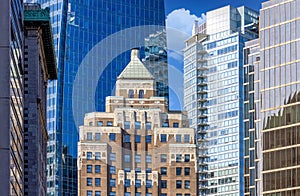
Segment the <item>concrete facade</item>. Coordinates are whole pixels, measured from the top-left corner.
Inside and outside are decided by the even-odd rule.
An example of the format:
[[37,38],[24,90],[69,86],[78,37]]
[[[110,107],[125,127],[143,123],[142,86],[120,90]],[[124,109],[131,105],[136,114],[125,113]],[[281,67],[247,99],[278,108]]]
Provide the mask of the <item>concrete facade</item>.
[[84,125],[80,127],[80,139],[78,143],[78,195],[134,195],[173,196],[171,195],[193,196],[197,195],[197,169],[196,148],[194,134],[194,130],[188,127],[188,122],[185,114],[181,112],[168,112],[167,99],[163,97],[155,97],[155,82],[153,77],[139,60],[137,50],[132,50],[132,60],[118,78],[116,86],[116,96],[106,98],[106,112],[97,112],[85,114]]

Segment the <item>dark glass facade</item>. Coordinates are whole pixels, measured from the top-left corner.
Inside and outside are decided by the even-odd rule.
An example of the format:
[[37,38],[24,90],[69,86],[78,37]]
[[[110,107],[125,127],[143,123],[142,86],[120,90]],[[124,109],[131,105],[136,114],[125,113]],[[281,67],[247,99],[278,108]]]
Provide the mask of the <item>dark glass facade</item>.
[[139,47],[142,49],[141,56],[145,57],[143,50],[145,47],[145,39],[152,34],[163,30],[165,23],[164,0],[139,0],[129,1],[121,0],[85,1],[41,0],[43,7],[49,6],[51,11],[51,18],[58,65],[58,81],[49,83],[48,94],[48,127],[50,139],[48,146],[48,195],[77,195],[77,154],[78,126],[83,124],[84,114],[88,112],[97,111],[104,111],[105,107],[105,97],[114,94],[115,83],[116,79],[130,59],[130,54],[128,51],[133,47]]

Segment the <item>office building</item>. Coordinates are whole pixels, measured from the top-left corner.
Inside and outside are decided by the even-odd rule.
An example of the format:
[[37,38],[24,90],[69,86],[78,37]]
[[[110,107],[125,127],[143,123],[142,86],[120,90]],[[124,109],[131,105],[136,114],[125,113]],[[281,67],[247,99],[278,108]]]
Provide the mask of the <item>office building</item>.
[[168,100],[164,97],[155,97],[156,87],[156,82],[151,74],[139,59],[139,51],[133,48],[130,62],[119,76],[116,83],[116,96],[110,96],[106,98],[106,112],[96,112],[85,114],[84,125],[80,127],[80,139],[78,143],[78,195],[124,195],[128,196],[132,195],[159,196],[193,196],[197,195],[197,170],[196,147],[193,128],[187,128],[188,124],[186,115],[181,112],[168,112]]
[[24,195],[42,195],[46,195],[47,191],[46,180],[47,147],[48,135],[46,127],[47,123],[46,118],[46,106],[47,96],[46,92],[48,80],[53,80],[57,79],[57,70],[51,31],[50,18],[50,13],[49,9],[41,9],[39,5],[35,4],[24,4],[24,11],[24,73],[23,77],[24,81],[24,107],[23,111],[24,117]]
[[[115,80],[129,61],[130,49],[134,47],[138,47],[145,48],[145,39],[159,31],[163,31],[165,25],[164,0],[150,1],[146,0],[136,1],[132,1],[116,0],[112,1],[38,0],[42,5],[42,7],[50,7],[51,21],[58,68],[58,80],[48,84],[48,113],[47,124],[50,139],[48,143],[50,151],[48,153],[49,162],[47,169],[54,172],[48,172],[48,191],[49,195],[77,195],[77,154],[78,126],[83,124],[84,114],[90,112],[105,110],[105,97],[114,93],[115,84]],[[143,58],[146,52],[141,51]],[[82,68],[85,64],[88,68]],[[99,77],[94,76],[99,73]],[[80,72],[83,69],[84,73]]]
[[1,159],[0,164],[0,185],[1,195],[14,195],[21,196],[24,192],[23,180],[24,176],[23,163],[24,165],[23,152],[24,148],[23,139],[23,116],[22,112],[23,108],[23,82],[22,78],[23,66],[23,43],[23,30],[22,32],[23,21],[19,19],[23,18],[23,5],[21,0],[12,1],[0,0],[0,11],[1,15],[0,26],[1,31],[0,42],[0,70],[1,74],[0,81],[0,113],[1,117],[0,124],[0,155]]
[[250,81],[245,81],[245,85],[250,87],[245,89],[245,95],[249,96],[249,101],[244,103],[249,115],[245,120],[245,134],[248,134],[249,155],[245,157],[245,161],[248,161],[249,166],[248,176],[245,175],[245,179],[249,178],[248,185],[247,195],[300,195],[300,182],[299,178],[300,154],[299,113],[300,109],[299,100],[299,85],[300,71],[299,67],[300,51],[299,31],[300,25],[299,15],[300,4],[300,0],[283,1],[285,0],[265,1],[260,12],[260,23],[259,36],[258,40],[247,43],[245,50],[245,60],[244,71]]
[[187,110],[190,123],[190,126],[197,130],[199,179],[199,195],[244,195],[244,159],[243,110],[244,100],[243,89],[243,49],[246,41],[250,40],[257,37],[258,13],[251,9],[243,6],[237,8],[230,6],[226,6],[215,10],[207,12],[205,24],[198,26],[195,23],[193,32],[195,33],[190,39],[186,41],[186,47],[184,50],[184,98],[185,110]]

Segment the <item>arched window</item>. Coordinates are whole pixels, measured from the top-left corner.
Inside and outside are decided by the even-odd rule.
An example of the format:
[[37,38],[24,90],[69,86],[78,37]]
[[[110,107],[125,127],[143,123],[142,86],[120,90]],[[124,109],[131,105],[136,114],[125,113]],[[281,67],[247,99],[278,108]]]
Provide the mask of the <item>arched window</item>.
[[139,90],[139,98],[144,98],[144,90]]

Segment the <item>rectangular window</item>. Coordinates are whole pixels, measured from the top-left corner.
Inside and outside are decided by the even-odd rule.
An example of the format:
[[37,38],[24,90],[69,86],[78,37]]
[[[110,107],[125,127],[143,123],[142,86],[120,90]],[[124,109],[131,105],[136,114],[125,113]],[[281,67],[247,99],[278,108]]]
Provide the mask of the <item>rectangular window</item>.
[[125,187],[130,187],[130,180],[126,179],[125,182]]
[[97,126],[103,126],[103,121],[98,121],[97,124]]
[[186,180],[185,182],[184,180],[184,188],[186,189],[190,189],[190,181]]
[[141,193],[140,192],[136,192],[135,196],[141,196]]
[[179,134],[180,135],[176,135],[176,141],[177,143],[181,143],[181,135]]
[[99,165],[95,165],[95,173],[101,173],[101,166]]
[[152,155],[146,155],[146,161],[147,163],[151,163],[152,161]]
[[110,179],[110,185],[111,187],[115,187],[116,185],[116,180],[114,179]]
[[110,160],[112,161],[116,161],[116,153],[110,153]]
[[101,196],[101,192],[99,191],[95,191],[95,196]]
[[124,124],[124,129],[130,129],[130,121],[125,121]]
[[130,135],[124,135],[124,142],[126,143],[130,143]]
[[93,133],[89,132],[87,134],[87,140],[90,141],[92,140],[92,134]]
[[135,186],[138,188],[142,187],[141,186],[141,180],[137,179],[136,178],[136,182]]
[[178,128],[179,127],[179,123],[178,122],[174,122],[173,125],[174,128]]
[[92,186],[92,178],[87,178],[87,184],[85,185],[89,186]]
[[184,170],[184,175],[186,175],[186,176],[190,175],[190,168],[189,167],[185,167]]
[[161,167],[161,175],[167,175],[167,168],[165,167]]
[[135,161],[136,163],[140,163],[141,161],[141,155],[135,155]]
[[107,121],[107,126],[113,126],[113,122],[111,121]]
[[111,192],[110,191],[109,196],[116,196],[116,192]]
[[99,152],[95,152],[95,160],[100,160],[101,158],[101,153]]
[[152,186],[152,180],[146,180],[146,188],[151,188]]
[[167,155],[165,154],[161,154],[160,157],[160,161],[163,162],[167,162]]
[[151,130],[151,122],[146,122],[145,128],[147,129],[145,130]]
[[141,141],[141,136],[139,135],[135,135],[135,141],[136,143],[140,143]]
[[110,133],[109,136],[110,141],[116,141],[116,134],[114,133]]
[[134,98],[134,92],[131,88],[128,92],[128,98]]
[[116,167],[114,166],[110,166],[110,174],[116,174]]
[[179,175],[181,175],[182,169],[183,168],[177,167],[176,168],[176,173],[177,177]]
[[163,127],[169,127],[169,123],[168,122],[164,122],[162,126]]
[[124,155],[124,160],[126,163],[130,163],[131,161],[130,155]]
[[185,154],[184,156],[185,160],[184,162],[190,162],[190,155],[189,154]]
[[176,154],[176,162],[181,162],[181,154]]
[[130,192],[126,192],[125,191],[124,196],[131,196],[131,193]]
[[93,191],[89,190],[87,192],[87,196],[92,196]]
[[186,134],[184,136],[184,143],[190,143],[190,135]]
[[182,196],[182,194],[181,193],[177,193],[176,196]]
[[101,179],[99,178],[95,178],[95,186],[101,186]]
[[152,135],[147,135],[145,139],[146,139],[146,143],[151,143],[152,141]]
[[160,137],[161,137],[160,140],[162,142],[167,142],[167,134],[161,134]]
[[100,140],[100,133],[95,133],[95,140],[98,141]]
[[161,188],[167,188],[167,180],[161,180]]
[[91,160],[92,158],[92,152],[87,152],[87,160]]
[[176,180],[176,188],[178,189],[182,188],[182,181],[180,180]]
[[146,173],[152,173],[152,168],[146,168]]
[[87,171],[85,172],[89,173],[92,173],[92,165],[87,165]]
[[135,124],[135,129],[141,129],[141,122],[140,121],[136,121]]

